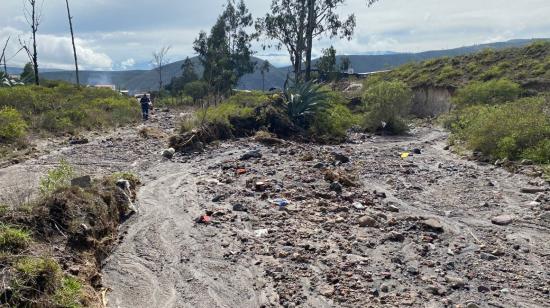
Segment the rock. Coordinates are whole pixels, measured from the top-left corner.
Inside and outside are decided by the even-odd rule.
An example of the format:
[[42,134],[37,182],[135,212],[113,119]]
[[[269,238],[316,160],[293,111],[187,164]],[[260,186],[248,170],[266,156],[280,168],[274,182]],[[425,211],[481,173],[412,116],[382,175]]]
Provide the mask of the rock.
[[232,208],[234,210],[232,211],[243,212],[248,212],[248,208],[244,205],[239,203],[238,204],[234,204]]
[[417,267],[413,266],[408,266],[406,270],[407,272],[408,273],[414,275],[418,275],[419,273],[419,269]]
[[162,152],[162,156],[168,159],[172,159],[175,154],[175,152],[176,152],[174,148],[168,148],[170,149],[166,149]]
[[480,254],[480,258],[484,260],[491,261],[497,260],[498,258],[498,257],[492,254],[488,253],[481,252],[483,253]]
[[415,148],[414,150],[413,148],[413,153],[418,155],[422,154],[422,153],[421,149]]
[[378,289],[376,288],[372,288],[371,290],[371,294],[376,297],[378,297],[380,294]]
[[489,292],[491,290],[487,287],[482,285],[480,286],[478,286],[478,292],[485,293]]
[[223,194],[221,194],[216,196],[212,199],[213,200],[211,201],[216,203],[222,201],[226,196]]
[[428,219],[423,221],[422,224],[428,229],[438,232],[443,232],[444,230],[443,226],[440,221],[434,218],[430,218]]
[[539,219],[544,220],[542,221],[550,222],[550,212],[546,212],[542,214],[539,217]]
[[90,176],[88,175],[80,177],[71,180],[71,186],[74,186],[82,188],[88,188],[92,186],[92,180]]
[[520,162],[521,165],[525,165],[525,166],[529,165],[533,165],[535,163],[532,160],[524,159]]
[[339,194],[342,193],[343,188],[341,184],[337,182],[332,182],[330,186],[330,190],[335,192]]
[[324,163],[320,162],[318,163],[316,163],[313,167],[313,168],[318,169],[322,169],[326,167]]
[[88,144],[89,142],[90,141],[86,138],[74,138],[69,140],[69,144],[74,145],[79,145]]
[[512,223],[514,219],[515,218],[510,215],[501,215],[491,219],[491,222],[496,225],[504,226],[508,225]]
[[332,155],[335,160],[343,164],[346,163],[350,162],[350,158],[347,156],[341,153],[335,152],[333,152]]
[[243,160],[248,160],[252,158],[262,158],[262,155],[259,150],[253,150],[243,154],[240,158],[240,160],[245,161]]
[[389,285],[385,284],[383,284],[380,286],[380,290],[385,293],[389,292]]
[[366,209],[365,208],[365,207],[362,203],[358,202],[355,202],[353,205],[354,208],[358,210]]
[[319,292],[322,296],[329,297],[333,295],[335,291],[334,287],[329,285],[327,285],[320,288]]
[[450,276],[447,276],[445,279],[448,284],[454,289],[459,289],[464,287],[465,286],[465,282],[462,278]]
[[475,304],[477,303],[470,302],[468,303],[466,303],[464,307],[467,308],[480,308],[479,305]]
[[401,233],[394,231],[393,231],[385,238],[388,240],[394,242],[402,242],[405,240],[405,236]]
[[358,219],[358,223],[360,227],[376,227],[378,224],[377,220],[370,216],[363,216]]
[[548,189],[544,188],[526,187],[524,188],[522,188],[521,191],[522,193],[531,194],[541,193],[546,191]]

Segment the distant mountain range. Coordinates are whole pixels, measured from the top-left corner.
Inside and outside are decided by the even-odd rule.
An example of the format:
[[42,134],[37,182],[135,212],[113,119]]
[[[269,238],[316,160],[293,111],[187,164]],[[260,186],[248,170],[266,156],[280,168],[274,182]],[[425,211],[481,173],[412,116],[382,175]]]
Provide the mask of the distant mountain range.
[[[396,53],[387,51],[377,54],[349,55],[353,69],[358,73],[363,73],[391,69],[407,63],[423,61],[439,57],[464,55],[474,53],[487,48],[498,49],[513,47],[523,47],[538,39],[518,39],[504,42],[477,45],[445,50],[429,51],[417,53]],[[154,70],[130,70],[128,71],[82,71],[80,79],[83,83],[91,85],[104,84],[111,84],[123,89],[128,89],[131,93],[140,91],[153,90],[158,87],[158,72]],[[272,66],[270,70],[265,76],[265,82],[266,88],[276,87],[282,88],[287,74],[292,68],[288,67],[278,68]],[[237,88],[249,90],[262,89],[262,78],[260,72],[256,72],[243,76]],[[52,70],[41,72],[43,78],[51,80],[61,80],[75,83],[74,71]],[[163,72],[163,84],[169,83],[172,78],[181,74],[181,67],[183,60],[167,65]],[[196,56],[192,59],[199,74],[203,71]],[[11,68],[10,73],[20,73],[21,69]],[[263,59],[253,58],[255,62],[262,63]],[[338,56],[338,64],[344,56]]]

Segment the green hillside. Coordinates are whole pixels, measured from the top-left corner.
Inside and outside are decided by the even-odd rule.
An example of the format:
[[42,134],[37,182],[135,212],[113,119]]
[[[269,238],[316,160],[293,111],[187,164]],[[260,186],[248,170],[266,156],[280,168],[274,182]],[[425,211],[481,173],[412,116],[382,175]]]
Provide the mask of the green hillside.
[[450,58],[446,57],[430,60],[419,63],[410,63],[383,75],[385,79],[397,79],[405,81],[412,87],[425,86],[436,86],[458,88],[472,81],[485,81],[504,78],[516,82],[525,88],[537,90],[550,90],[550,41],[539,41],[522,48],[510,48],[499,50],[486,49],[474,54]]

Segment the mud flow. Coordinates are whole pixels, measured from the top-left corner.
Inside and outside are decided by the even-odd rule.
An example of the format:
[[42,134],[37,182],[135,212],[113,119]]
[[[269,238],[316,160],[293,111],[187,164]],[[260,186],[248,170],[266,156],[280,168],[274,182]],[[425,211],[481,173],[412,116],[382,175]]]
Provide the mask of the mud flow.
[[[121,130],[110,135],[93,137],[90,144],[67,146],[21,164],[0,170],[0,180],[4,183],[36,177],[62,157],[90,174],[127,170],[139,173],[144,184],[138,194],[138,214],[129,219],[120,231],[119,243],[103,266],[103,283],[109,290],[108,307],[468,307],[549,307],[550,229],[550,186],[542,179],[463,159],[445,150],[447,133],[431,127],[417,128],[407,137],[377,137],[358,135],[342,146],[325,146],[287,142],[273,146],[262,145],[250,139],[224,142],[192,155],[177,154],[171,161],[161,157],[166,141],[162,134],[148,138],[139,135],[143,127]],[[168,134],[174,129],[171,120],[175,117],[162,112],[148,126]],[[402,159],[403,152],[411,154]]]

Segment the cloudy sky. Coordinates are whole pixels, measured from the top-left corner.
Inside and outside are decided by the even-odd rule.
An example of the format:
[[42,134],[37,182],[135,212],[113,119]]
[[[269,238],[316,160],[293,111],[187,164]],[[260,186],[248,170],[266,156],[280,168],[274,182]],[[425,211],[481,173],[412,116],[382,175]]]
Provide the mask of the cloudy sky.
[[[358,54],[381,51],[414,52],[455,47],[520,38],[533,38],[550,37],[550,0],[464,0],[460,1],[442,0],[383,0],[371,8],[367,8],[364,0],[348,0],[346,5],[340,9],[342,15],[353,13],[357,16],[357,28],[352,41],[345,41],[325,39],[318,41],[314,52],[317,56],[322,48],[334,45],[340,54]],[[172,46],[169,58],[175,61],[193,55],[192,42],[200,30],[207,30],[213,25],[226,0],[71,0],[80,62],[85,69],[117,70],[148,67],[152,52],[164,45]],[[72,52],[64,0],[45,0],[38,40],[40,65],[45,68],[71,68]],[[27,39],[29,35],[23,12],[23,0],[0,0],[0,43],[11,34],[13,40],[8,49],[9,66],[21,66],[26,60],[23,55],[13,56],[19,48],[17,37]],[[276,50],[262,51],[258,47],[257,57],[269,59],[275,66],[288,64],[288,55]],[[246,0],[255,18],[263,15],[269,8],[271,0]]]

